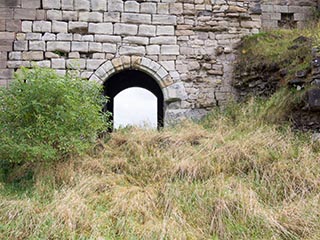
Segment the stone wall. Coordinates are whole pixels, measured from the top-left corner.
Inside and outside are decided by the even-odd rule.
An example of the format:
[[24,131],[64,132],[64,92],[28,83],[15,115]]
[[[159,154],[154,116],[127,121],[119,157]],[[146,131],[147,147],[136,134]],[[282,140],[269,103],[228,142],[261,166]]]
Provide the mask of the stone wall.
[[245,0],[232,1],[228,0],[150,0],[144,1],[96,0],[1,0],[0,5],[0,85],[7,85],[12,77],[12,73],[21,66],[29,67],[34,64],[55,69],[63,75],[68,71],[78,70],[81,77],[106,82],[109,76],[106,69],[111,64],[112,73],[128,68],[135,68],[149,73],[162,84],[165,97],[166,109],[166,121],[182,117],[199,118],[215,106],[223,105],[234,94],[230,83],[233,76],[233,64],[235,57],[235,47],[243,36],[258,32],[261,26],[259,1]]
[[317,6],[319,5],[318,0],[261,0],[262,18],[262,25],[264,29],[284,28],[301,27],[305,26],[310,19],[313,15]]

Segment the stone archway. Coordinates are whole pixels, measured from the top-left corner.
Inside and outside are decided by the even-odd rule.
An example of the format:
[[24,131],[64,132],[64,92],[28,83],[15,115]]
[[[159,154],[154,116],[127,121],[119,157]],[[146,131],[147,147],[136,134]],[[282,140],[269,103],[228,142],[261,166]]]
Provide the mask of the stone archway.
[[[116,89],[111,91],[113,98],[119,90],[132,86],[138,86],[147,89],[156,95],[161,101],[158,106],[159,109],[158,114],[159,126],[163,126],[167,123],[166,114],[167,108],[170,103],[176,102],[180,102],[186,99],[187,95],[183,85],[181,82],[174,82],[172,78],[166,69],[158,63],[146,57],[132,56],[122,56],[103,63],[92,75],[89,80],[91,81],[95,81],[106,86],[110,85],[107,81],[111,79],[113,83],[108,87],[115,87]],[[129,82],[123,82],[122,86],[116,85],[113,77],[118,77],[123,78],[128,71],[141,77],[145,80],[145,86],[142,81],[140,82],[135,81]],[[114,100],[111,100],[107,109],[111,109]],[[155,83],[157,85],[159,90],[156,89]],[[159,91],[160,91],[162,96],[161,97]],[[149,81],[147,79],[149,75]],[[109,94],[106,91],[105,94]],[[152,78],[154,85],[151,80]]]
[[124,90],[134,87],[139,87],[147,90],[153,94],[157,99],[157,127],[163,127],[164,121],[164,97],[161,89],[157,83],[152,77],[147,74],[143,72],[138,70],[126,69],[112,75],[108,80],[104,82],[104,95],[108,96],[109,100],[104,109],[112,113],[112,121],[114,114],[114,99],[118,94]]

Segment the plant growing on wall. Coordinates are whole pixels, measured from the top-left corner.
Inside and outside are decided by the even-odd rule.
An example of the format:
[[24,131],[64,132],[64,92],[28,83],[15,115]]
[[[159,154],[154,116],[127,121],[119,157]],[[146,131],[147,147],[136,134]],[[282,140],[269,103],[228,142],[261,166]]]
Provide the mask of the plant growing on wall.
[[22,68],[8,88],[0,89],[0,163],[10,162],[17,163],[25,162],[50,161],[62,159],[74,154],[80,154],[87,150],[95,140],[99,132],[108,128],[109,124],[108,117],[108,113],[101,112],[101,106],[106,103],[106,99],[101,93],[101,87],[97,83],[75,78],[69,75],[65,76],[58,75],[54,70],[37,68],[29,69]]

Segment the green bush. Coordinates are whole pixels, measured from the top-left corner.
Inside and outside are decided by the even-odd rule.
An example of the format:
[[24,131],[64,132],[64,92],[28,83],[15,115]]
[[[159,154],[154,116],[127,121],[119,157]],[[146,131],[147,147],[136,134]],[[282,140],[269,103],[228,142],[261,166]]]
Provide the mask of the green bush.
[[108,120],[108,114],[101,112],[102,105],[106,102],[106,98],[102,94],[102,88],[96,83],[75,78],[70,75],[64,76],[58,75],[55,71],[36,67],[37,68],[29,69],[22,68],[20,73],[15,76],[15,79],[9,87],[0,89],[0,163],[6,163],[10,162],[14,163],[44,161],[50,161],[62,159],[74,154],[80,154],[87,150],[95,140],[98,133],[110,127]]

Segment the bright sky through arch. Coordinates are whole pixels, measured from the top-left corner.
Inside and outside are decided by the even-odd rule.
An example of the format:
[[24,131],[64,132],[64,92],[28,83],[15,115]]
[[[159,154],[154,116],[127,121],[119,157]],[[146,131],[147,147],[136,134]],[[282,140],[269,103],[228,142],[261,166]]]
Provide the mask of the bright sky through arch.
[[114,128],[124,127],[130,125],[152,128],[157,128],[157,99],[155,95],[149,91],[145,89],[137,87],[132,87],[122,91],[114,97]]

